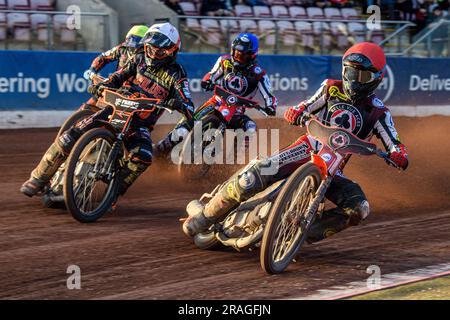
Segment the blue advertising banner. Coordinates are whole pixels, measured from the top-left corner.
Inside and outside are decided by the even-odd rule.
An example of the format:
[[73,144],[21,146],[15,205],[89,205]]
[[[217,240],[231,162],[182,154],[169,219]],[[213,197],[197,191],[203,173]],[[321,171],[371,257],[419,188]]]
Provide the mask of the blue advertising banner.
[[[0,51],[0,110],[51,109],[61,110],[74,109],[79,106],[91,96],[87,93],[88,81],[83,78],[84,71],[88,69],[92,61],[97,55],[96,53],[76,52],[30,51]],[[115,70],[116,62],[105,68],[102,74],[107,75]]]
[[[49,110],[53,109],[68,110],[75,109],[89,98],[87,91],[88,82],[82,77],[84,71],[89,68],[91,62],[97,53],[75,52],[22,51],[0,51],[0,110]],[[450,105],[450,59],[394,58],[388,58],[387,74],[380,87],[378,95],[388,105],[393,106]],[[268,72],[273,88],[281,106],[293,105],[313,94],[325,78],[340,78],[341,68],[339,57],[319,56],[284,56],[260,55],[259,62]],[[191,89],[195,103],[199,105],[208,98],[209,93],[203,93],[200,86],[201,79],[205,73],[209,71],[216,62],[218,55],[210,54],[179,54],[179,61],[185,68],[189,76]],[[115,64],[107,67],[101,73],[106,76],[115,70]]]

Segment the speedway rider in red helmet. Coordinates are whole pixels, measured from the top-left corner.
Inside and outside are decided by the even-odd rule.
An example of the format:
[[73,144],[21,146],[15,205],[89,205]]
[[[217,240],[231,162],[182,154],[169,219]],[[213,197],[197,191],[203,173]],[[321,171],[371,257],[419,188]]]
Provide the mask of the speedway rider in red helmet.
[[[285,119],[292,125],[303,125],[302,116],[306,113],[313,113],[324,124],[342,127],[364,140],[370,140],[374,135],[381,139],[392,161],[404,170],[409,165],[405,146],[401,143],[389,111],[374,92],[382,80],[386,69],[386,58],[382,48],[373,43],[363,42],[353,46],[344,54],[342,62],[342,80],[326,79],[312,97],[296,106],[290,107],[285,113]],[[303,164],[310,160],[310,152],[320,149],[320,143],[306,134],[290,145],[269,158],[254,161],[231,177],[208,203],[202,209],[195,212],[188,212],[191,216],[183,223],[183,230],[188,236],[193,236],[208,229],[212,224],[224,216],[241,203],[276,182],[287,177]],[[325,212],[312,224],[307,242],[317,242],[350,226],[358,224],[369,216],[369,204],[360,186],[347,178],[340,172],[333,180],[325,196],[337,206]],[[279,170],[273,175],[265,175],[262,169],[270,167],[276,162]]]

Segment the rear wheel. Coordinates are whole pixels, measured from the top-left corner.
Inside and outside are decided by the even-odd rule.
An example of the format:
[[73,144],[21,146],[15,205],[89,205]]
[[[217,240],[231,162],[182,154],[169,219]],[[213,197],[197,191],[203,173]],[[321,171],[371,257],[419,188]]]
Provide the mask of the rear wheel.
[[80,121],[94,114],[94,111],[87,109],[85,110],[81,109],[83,110],[78,110],[74,113],[68,118],[65,121],[62,126],[61,126],[57,135],[57,138],[64,132]]
[[261,265],[265,272],[271,274],[275,274],[283,272],[293,259],[305,240],[309,226],[313,223],[314,219],[308,222],[306,218],[307,209],[314,198],[315,194],[321,183],[321,175],[319,170],[313,163],[308,163],[297,169],[289,179],[281,191],[271,209],[262,240],[261,246],[260,259]]
[[186,180],[197,180],[202,178],[207,174],[211,167],[211,164],[204,163],[204,153],[209,147],[212,144],[213,140],[209,141],[203,141],[205,132],[209,130],[219,128],[222,122],[213,114],[205,117],[202,121],[202,144],[195,140],[195,130],[193,130],[188,134],[183,142],[183,146],[181,149],[178,166],[178,172],[181,177]]
[[[62,164],[56,173],[52,178],[49,183],[49,185],[42,198],[42,203],[44,207],[49,208],[64,208],[64,201],[62,189],[63,189],[62,182],[64,174],[64,164]],[[59,130],[56,139],[60,137],[62,133],[66,131],[74,125],[80,121],[88,117],[94,113],[94,111],[88,110],[78,110],[67,118]]]
[[67,209],[75,219],[81,222],[93,222],[97,220],[110,209],[116,198],[119,178],[115,169],[116,163],[116,159],[108,161],[115,139],[115,135],[108,130],[103,128],[91,129],[83,135],[75,145],[66,163],[66,168],[64,178],[64,197]]

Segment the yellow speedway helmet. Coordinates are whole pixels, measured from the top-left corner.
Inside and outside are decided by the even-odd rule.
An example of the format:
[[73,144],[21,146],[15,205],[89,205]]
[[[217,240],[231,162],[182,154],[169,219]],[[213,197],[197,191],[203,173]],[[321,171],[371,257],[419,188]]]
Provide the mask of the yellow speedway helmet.
[[139,48],[143,45],[141,45],[141,41],[144,36],[148,30],[148,27],[144,25],[134,25],[128,32],[125,39],[125,46],[135,48]]

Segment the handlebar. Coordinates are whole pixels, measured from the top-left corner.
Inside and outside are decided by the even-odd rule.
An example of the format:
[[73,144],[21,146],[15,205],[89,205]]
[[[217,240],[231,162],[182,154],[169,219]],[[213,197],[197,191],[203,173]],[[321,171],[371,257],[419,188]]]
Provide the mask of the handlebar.
[[373,152],[374,154],[383,159],[389,164],[396,168],[397,169],[401,169],[396,163],[389,158],[389,154],[386,152],[385,152],[378,148],[374,150],[370,148],[368,148],[368,150]]
[[[123,96],[119,93],[118,92],[120,89],[111,88],[103,87],[104,88],[101,94],[101,96],[103,100],[106,104],[113,104],[115,103],[111,101],[107,101],[106,97],[107,93],[113,93],[113,97],[117,99],[121,99],[126,101],[130,101],[138,103],[140,105],[144,105],[147,107],[154,108],[163,109],[169,112],[169,113],[173,113],[173,110],[167,107],[165,103],[160,103],[159,100],[155,99],[147,98],[135,98]],[[143,109],[139,109],[140,112],[151,111],[149,110]],[[154,101],[159,101],[157,102]]]
[[[389,158],[389,153],[385,152],[378,148],[374,147],[375,148],[363,146],[365,148],[371,153],[383,159],[390,165],[391,165],[397,169],[401,168],[393,161]],[[319,120],[316,116],[309,113],[304,113],[304,114],[300,119],[300,123],[298,124],[308,126],[309,122],[313,120]],[[339,149],[348,148],[352,144],[348,144],[334,149],[335,152],[341,150]],[[357,146],[361,147],[361,144]]]

